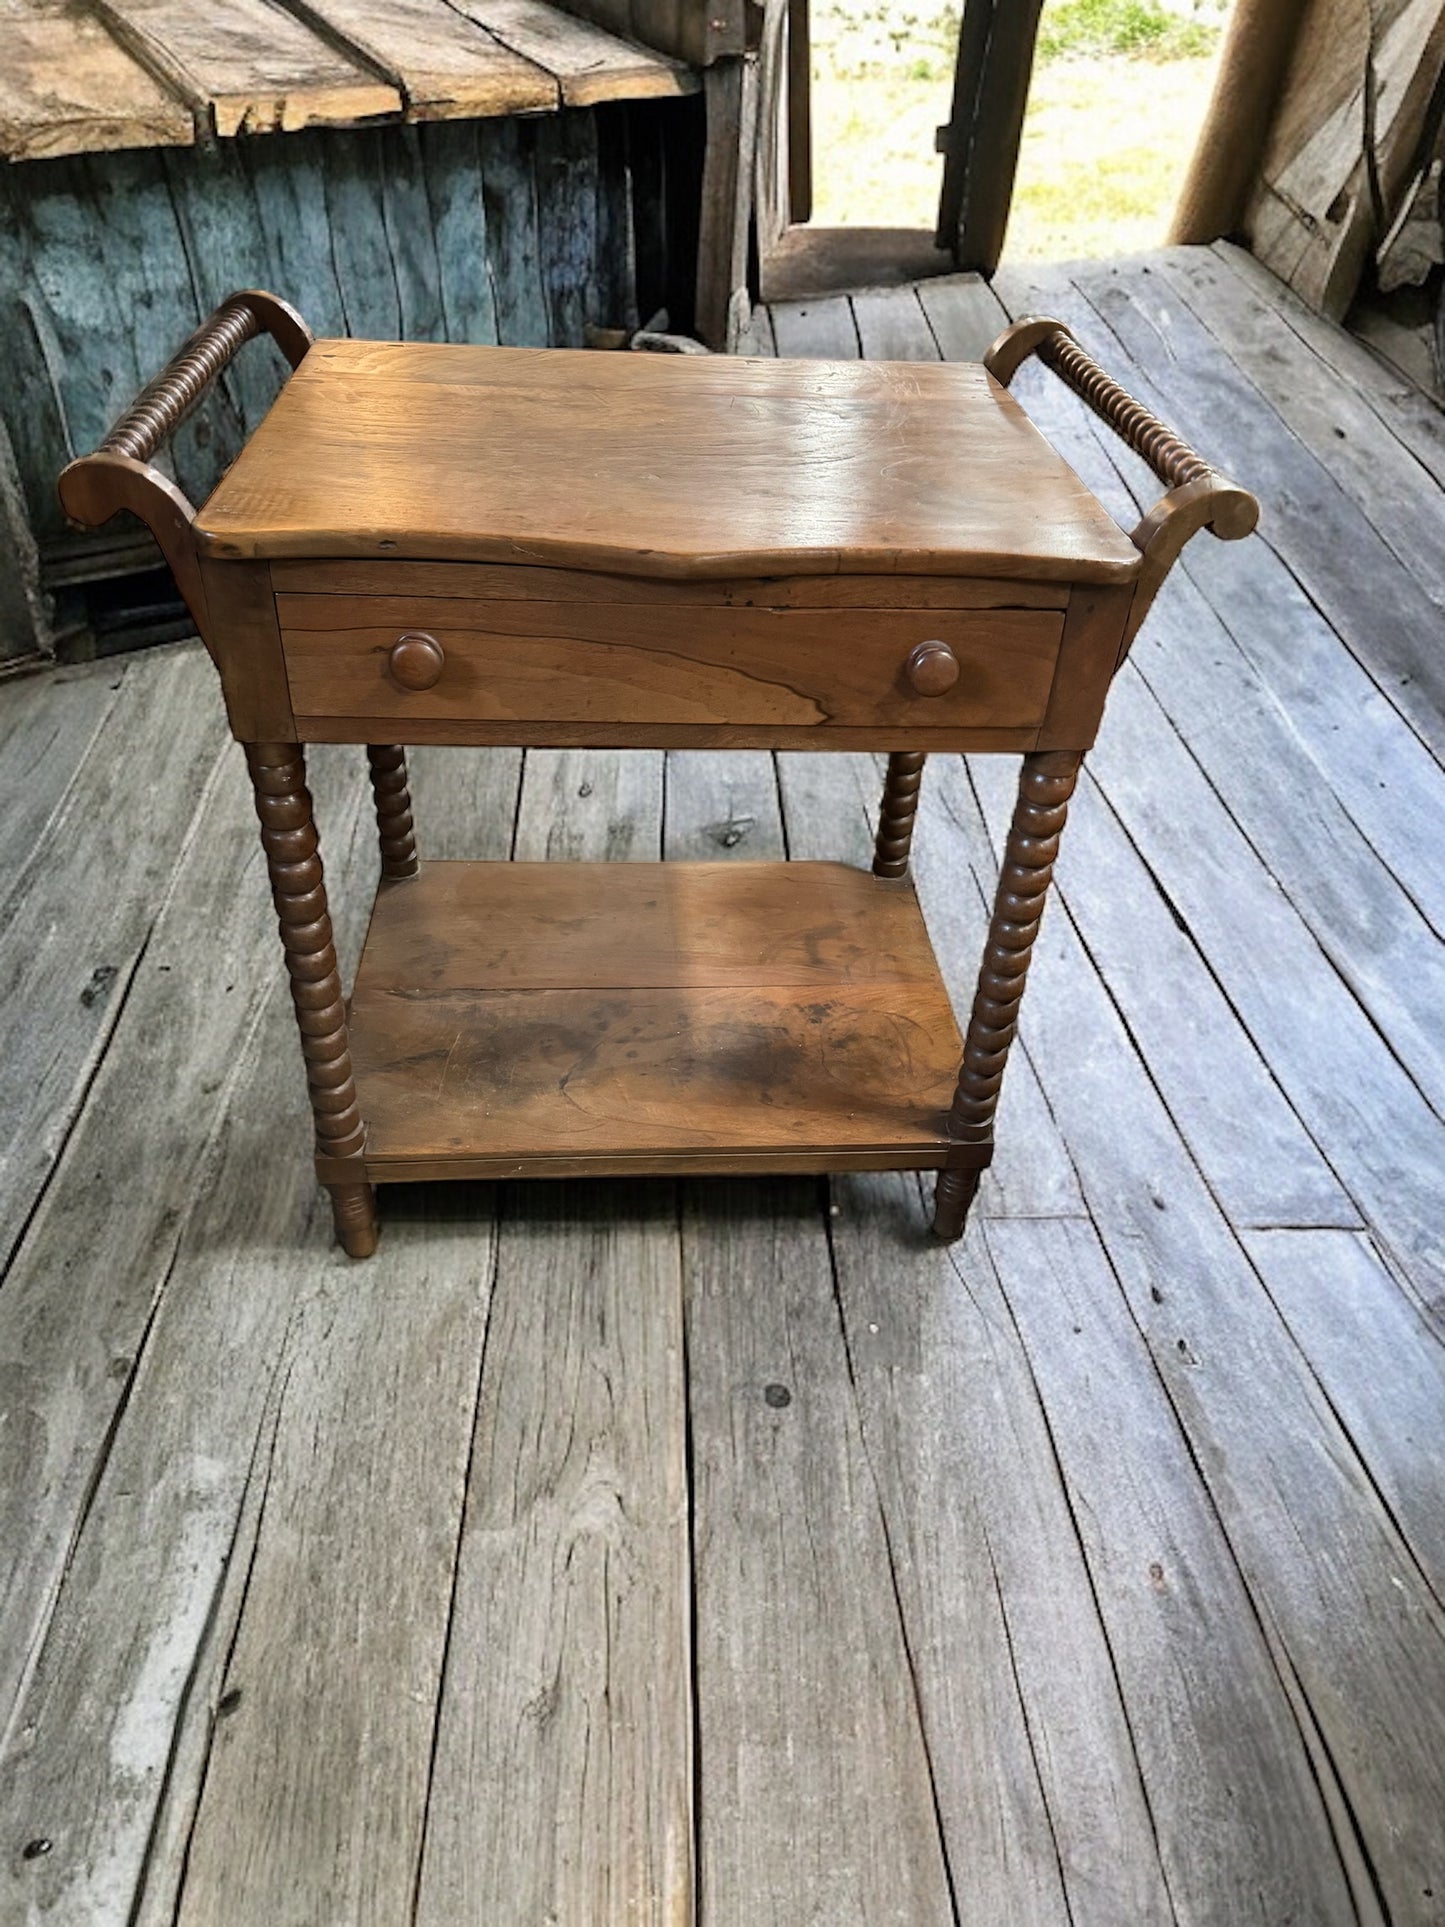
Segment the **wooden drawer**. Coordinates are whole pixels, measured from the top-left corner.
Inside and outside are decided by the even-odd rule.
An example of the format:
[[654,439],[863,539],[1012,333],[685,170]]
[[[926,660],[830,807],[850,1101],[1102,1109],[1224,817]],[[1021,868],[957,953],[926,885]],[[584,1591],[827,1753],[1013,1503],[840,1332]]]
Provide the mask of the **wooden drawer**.
[[[293,707],[297,720],[333,718],[529,725],[633,726],[678,725],[790,731],[819,726],[1015,730],[1037,728],[1045,717],[1063,626],[1062,610],[1034,607],[880,609],[716,606],[697,602],[630,602],[282,592],[277,607]],[[925,640],[945,643],[959,662],[958,680],[943,693],[921,696],[908,680],[909,653]],[[434,640],[442,658],[435,682],[424,689],[405,687],[394,672],[391,652],[401,636],[421,634]]]

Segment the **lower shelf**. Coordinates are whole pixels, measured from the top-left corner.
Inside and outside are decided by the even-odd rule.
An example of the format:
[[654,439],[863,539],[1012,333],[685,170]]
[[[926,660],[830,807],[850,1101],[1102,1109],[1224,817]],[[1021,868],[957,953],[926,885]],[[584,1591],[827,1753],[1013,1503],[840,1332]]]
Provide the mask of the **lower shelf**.
[[948,1149],[943,1127],[963,1047],[912,888],[835,863],[595,864],[437,863],[380,887],[351,1005],[351,1049],[367,1140],[365,1168],[374,1181],[513,1176],[787,1172],[942,1167]]

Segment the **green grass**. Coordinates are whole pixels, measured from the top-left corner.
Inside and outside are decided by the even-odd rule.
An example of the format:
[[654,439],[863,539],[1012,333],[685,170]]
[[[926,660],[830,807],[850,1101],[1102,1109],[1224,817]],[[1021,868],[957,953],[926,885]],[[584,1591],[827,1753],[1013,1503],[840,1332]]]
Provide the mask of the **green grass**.
[[1151,55],[1157,59],[1195,58],[1211,53],[1220,32],[1218,16],[1180,16],[1152,0],[1061,0],[1060,4],[1046,6],[1041,21],[1036,53],[1041,63],[1077,55]]
[[[1005,259],[1076,258],[1136,251],[1161,243],[1211,87],[1224,0],[1197,0],[1192,12],[1171,11],[1158,0],[1046,0]],[[932,228],[936,217],[942,165],[933,152],[934,130],[948,119],[959,15],[947,5],[931,10],[819,0],[814,22],[815,223]]]

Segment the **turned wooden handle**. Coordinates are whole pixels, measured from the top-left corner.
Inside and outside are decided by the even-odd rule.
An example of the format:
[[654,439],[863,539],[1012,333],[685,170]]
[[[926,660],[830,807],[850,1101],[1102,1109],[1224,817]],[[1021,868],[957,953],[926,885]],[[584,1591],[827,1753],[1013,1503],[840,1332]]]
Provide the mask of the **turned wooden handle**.
[[959,679],[960,665],[951,647],[941,640],[926,640],[919,643],[910,651],[904,666],[906,679],[915,693],[924,697],[938,697],[952,689]]
[[1252,495],[1235,485],[1109,375],[1078,342],[1064,323],[1048,317],[1029,317],[1016,322],[993,343],[984,358],[984,366],[1005,387],[1028,356],[1037,355],[1102,420],[1145,460],[1164,486],[1174,491],[1193,483],[1208,482],[1213,500],[1208,521],[1215,534],[1227,540],[1248,534],[1256,526],[1259,506]]
[[289,305],[264,291],[250,290],[234,293],[195,331],[160,372],[145,387],[101,441],[98,452],[126,455],[139,462],[147,461],[191,413],[207,389],[247,341],[263,333],[271,334],[294,367],[300,364],[313,339],[304,321]]
[[433,687],[439,680],[445,665],[445,651],[436,638],[423,632],[410,632],[400,637],[388,652],[388,668],[393,679],[406,690],[421,691]]

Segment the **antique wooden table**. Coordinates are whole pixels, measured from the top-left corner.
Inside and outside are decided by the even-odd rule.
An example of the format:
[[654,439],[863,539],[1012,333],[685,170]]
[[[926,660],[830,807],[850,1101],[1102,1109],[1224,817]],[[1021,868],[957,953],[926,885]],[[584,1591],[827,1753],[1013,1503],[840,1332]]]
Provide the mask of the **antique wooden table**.
[[[156,533],[220,674],[233,733],[245,745],[299,1023],[324,1182],[348,1253],[374,1250],[376,1183],[448,1177],[937,1169],[935,1231],[956,1238],[992,1147],[995,1108],[1066,809],[1115,671],[1174,556],[1198,527],[1232,538],[1254,527],[1257,506],[1106,377],[1057,321],[1030,319],[1006,331],[980,366],[786,362],[320,340],[276,297],[242,292],[223,305],[60,487],[67,512],[91,526],[130,508]],[[799,748],[889,751],[872,875],[838,864],[418,863],[401,743]],[[960,1039],[906,871],[924,757],[932,750],[1021,754],[1022,778],[966,1040]],[[380,830],[382,877],[350,1004],[338,976],[302,747],[315,741],[367,744]],[[245,341],[267,331],[295,369],[275,405],[199,514],[148,459]],[[1128,536],[1034,429],[1006,387],[1026,355],[1035,352],[1151,463],[1170,492]]]

